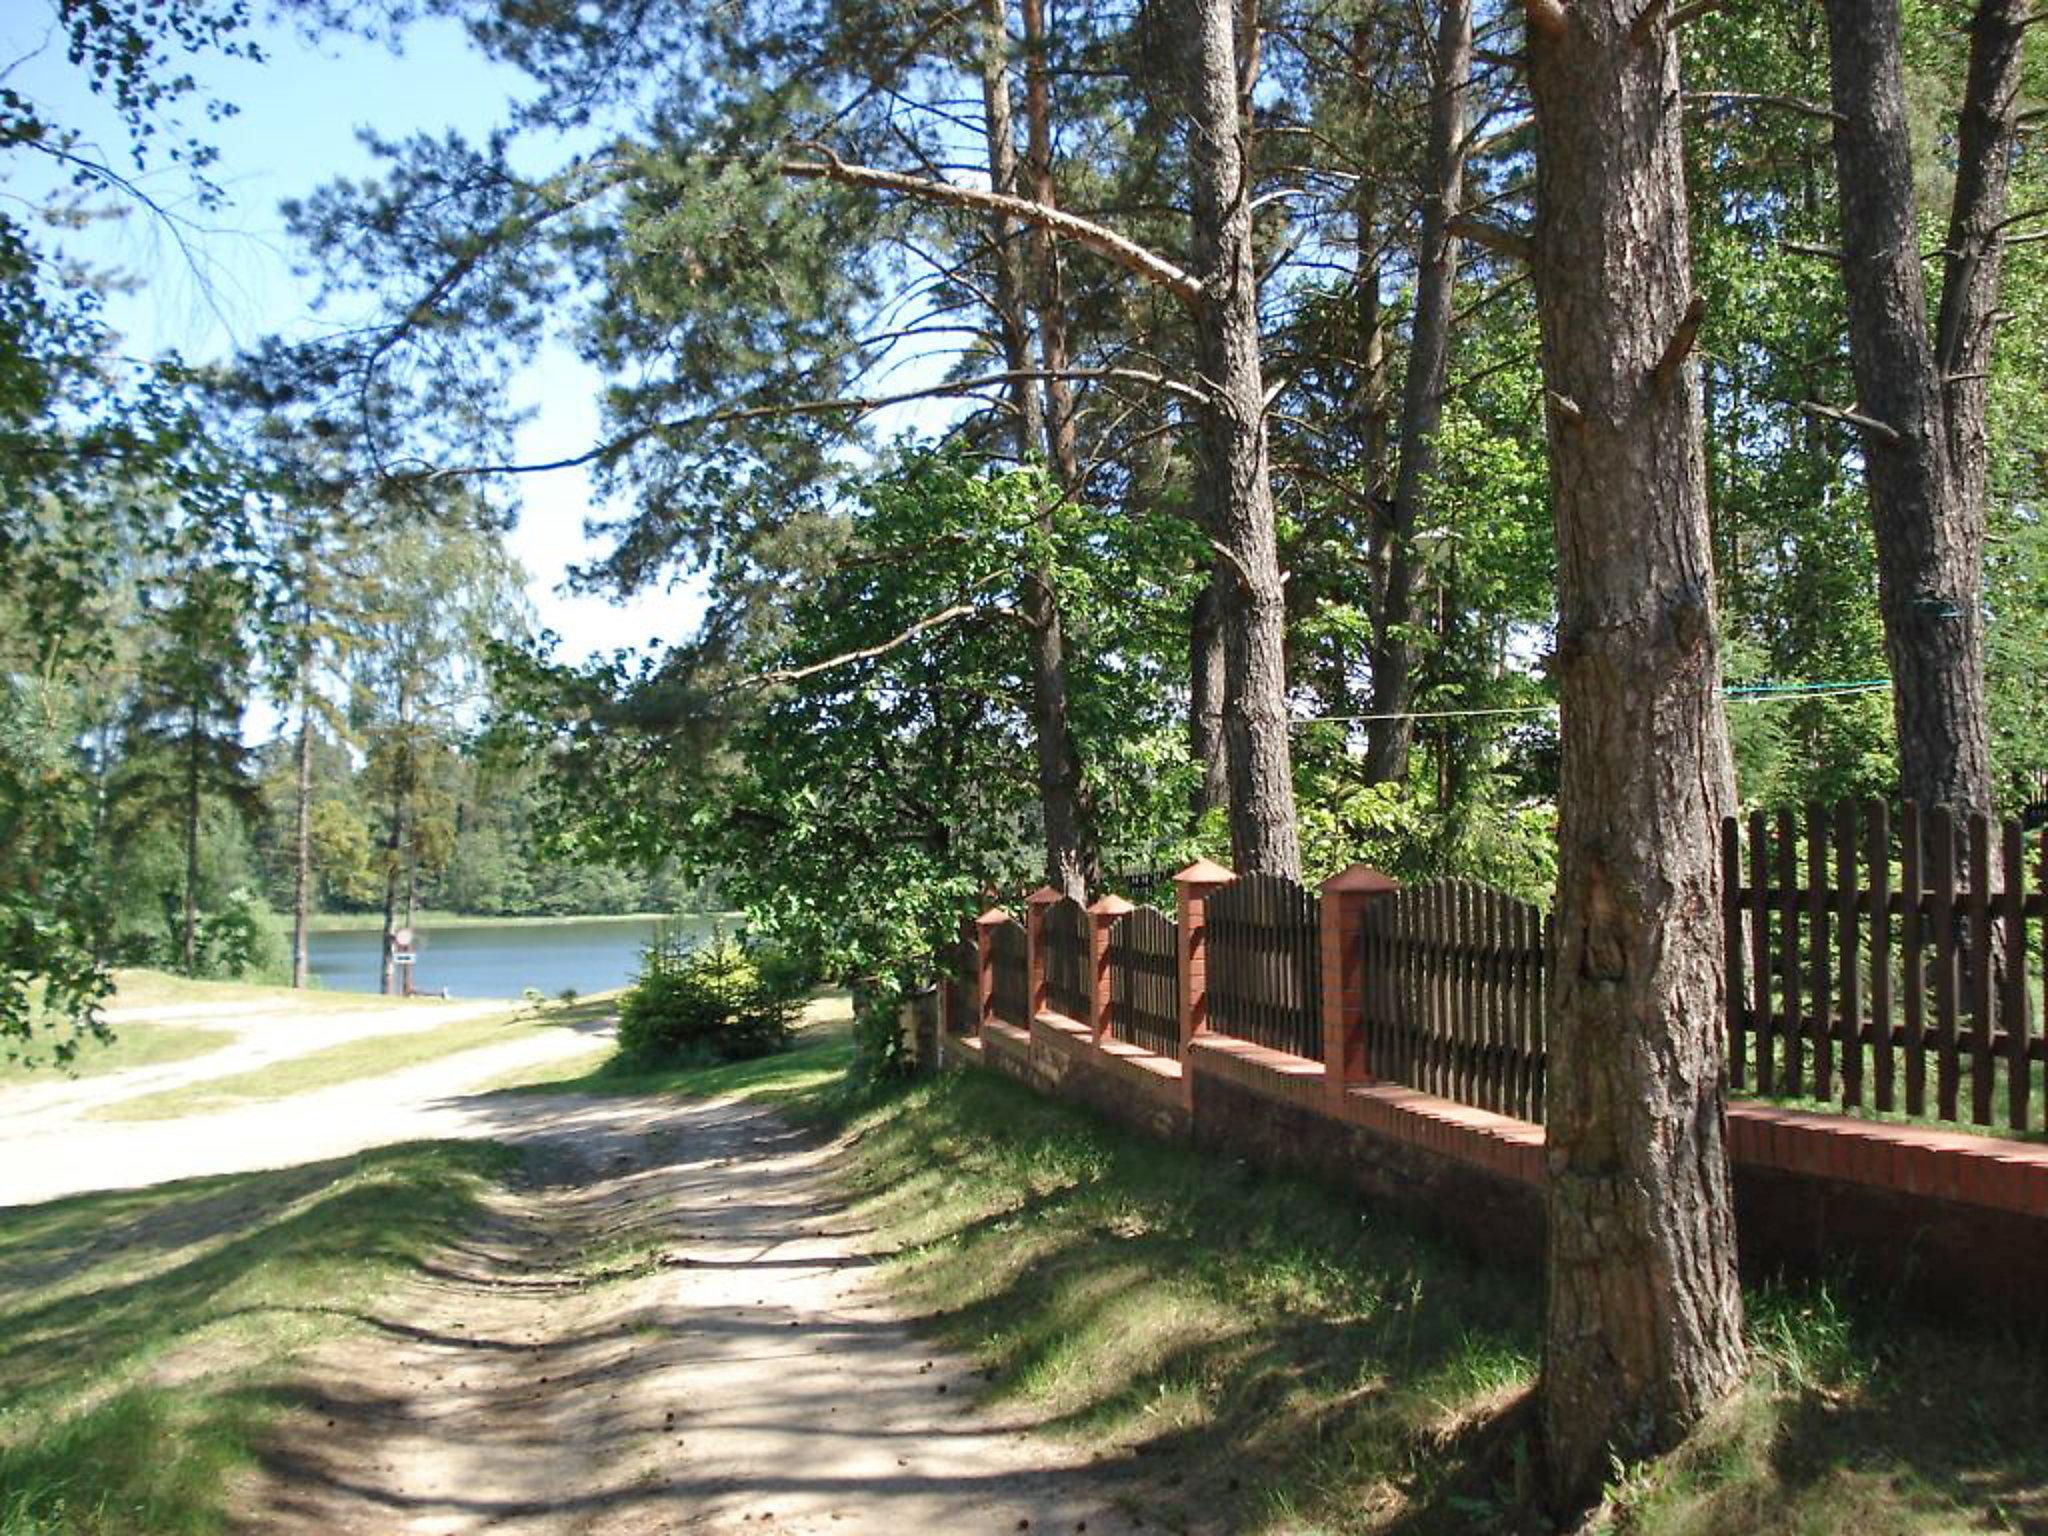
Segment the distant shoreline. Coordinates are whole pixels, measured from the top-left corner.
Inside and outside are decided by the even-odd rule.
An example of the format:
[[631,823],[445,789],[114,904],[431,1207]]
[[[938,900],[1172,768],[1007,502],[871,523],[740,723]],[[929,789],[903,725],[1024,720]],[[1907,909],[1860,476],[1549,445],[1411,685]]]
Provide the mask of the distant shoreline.
[[[414,926],[424,931],[487,926],[563,926],[632,921],[674,921],[693,925],[738,924],[744,919],[738,912],[683,914],[652,912],[601,914],[501,916],[422,911],[414,918]],[[381,931],[383,920],[381,912],[315,914],[308,919],[308,933],[371,932]],[[289,926],[289,913],[282,919]]]

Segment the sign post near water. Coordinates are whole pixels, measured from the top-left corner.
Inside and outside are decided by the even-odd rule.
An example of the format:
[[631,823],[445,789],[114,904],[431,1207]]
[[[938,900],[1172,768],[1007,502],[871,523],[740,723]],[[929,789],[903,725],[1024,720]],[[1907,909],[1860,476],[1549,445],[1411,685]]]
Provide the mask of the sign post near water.
[[401,969],[403,980],[400,990],[402,996],[411,997],[415,994],[415,964],[417,957],[415,949],[415,933],[409,925],[396,930],[393,935],[393,965]]

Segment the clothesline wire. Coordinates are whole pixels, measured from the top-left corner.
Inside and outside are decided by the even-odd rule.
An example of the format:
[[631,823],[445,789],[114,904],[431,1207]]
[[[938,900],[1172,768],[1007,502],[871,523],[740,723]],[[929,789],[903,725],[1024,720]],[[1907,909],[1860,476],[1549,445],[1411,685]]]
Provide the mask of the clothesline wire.
[[[1859,694],[1888,690],[1892,685],[1889,678],[1776,684],[1735,685],[1722,689],[1723,698],[1732,702],[1751,703]],[[1427,720],[1542,714],[1556,714],[1558,707],[1555,701],[1529,705],[1311,717],[1294,720],[1293,725],[1371,723],[1398,719]]]

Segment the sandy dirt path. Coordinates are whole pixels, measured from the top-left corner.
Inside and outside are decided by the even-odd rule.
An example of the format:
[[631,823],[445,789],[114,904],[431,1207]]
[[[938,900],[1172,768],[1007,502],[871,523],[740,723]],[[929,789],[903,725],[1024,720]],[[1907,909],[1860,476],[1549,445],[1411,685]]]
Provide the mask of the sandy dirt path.
[[402,1002],[373,1002],[359,1008],[282,1008],[266,1002],[223,1002],[109,1010],[106,1019],[115,1028],[175,1023],[218,1029],[234,1037],[215,1050],[173,1061],[72,1079],[52,1067],[31,1080],[0,1087],[0,1146],[119,1100],[217,1078],[366,1037],[412,1033],[470,1019],[514,1013],[521,1004],[505,999],[463,1000],[415,999]]
[[422,1028],[509,1009],[507,1003],[430,1005],[421,1015],[377,1013],[288,1021],[290,1048],[280,1049],[273,1035],[164,1068],[144,1068],[71,1083],[80,1096],[17,1104],[41,1084],[0,1095],[0,1209],[96,1190],[137,1187],[191,1177],[294,1166],[407,1139],[490,1137],[500,1129],[493,1098],[475,1091],[514,1072],[584,1054],[609,1028],[608,1022],[550,1028],[357,1081],[184,1118],[148,1121],[105,1121],[80,1118],[88,1108],[169,1086],[214,1079],[254,1065],[372,1034]]
[[528,1146],[531,1177],[440,1265],[305,1364],[262,1470],[238,1500],[244,1530],[271,1533],[646,1533],[659,1531],[816,1533],[1097,1532],[1160,1528],[1073,1445],[1025,1437],[975,1402],[977,1381],[961,1362],[939,1356],[887,1307],[867,1277],[872,1256],[824,1177],[833,1148],[815,1146],[763,1110],[736,1105],[500,1095],[490,1106],[499,1139]]

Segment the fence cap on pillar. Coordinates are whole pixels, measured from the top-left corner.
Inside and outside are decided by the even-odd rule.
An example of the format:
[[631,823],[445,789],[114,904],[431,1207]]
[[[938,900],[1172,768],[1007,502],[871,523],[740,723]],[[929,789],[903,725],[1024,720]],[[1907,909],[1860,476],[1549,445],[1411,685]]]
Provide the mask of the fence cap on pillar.
[[1318,887],[1323,896],[1351,894],[1382,894],[1400,889],[1399,881],[1363,863],[1355,863],[1325,880]]
[[1010,914],[1000,906],[993,906],[979,916],[974,921],[976,927],[994,927],[1013,920]]
[[1047,885],[1042,886],[1025,897],[1027,906],[1036,907],[1053,905],[1063,899],[1063,893]]
[[1132,902],[1118,895],[1105,893],[1087,908],[1090,915],[1098,919],[1115,919],[1136,910]]
[[1175,886],[1216,886],[1228,883],[1236,879],[1234,872],[1206,858],[1199,858],[1172,877]]

